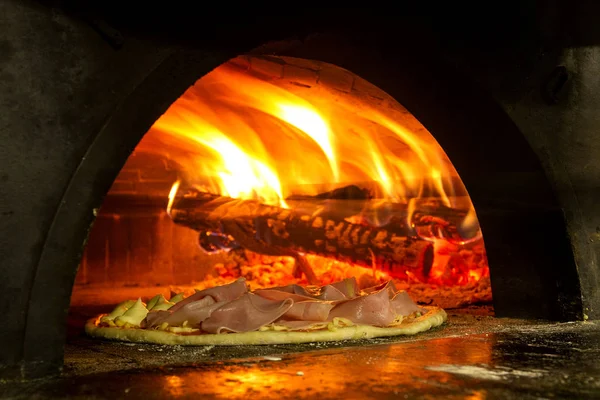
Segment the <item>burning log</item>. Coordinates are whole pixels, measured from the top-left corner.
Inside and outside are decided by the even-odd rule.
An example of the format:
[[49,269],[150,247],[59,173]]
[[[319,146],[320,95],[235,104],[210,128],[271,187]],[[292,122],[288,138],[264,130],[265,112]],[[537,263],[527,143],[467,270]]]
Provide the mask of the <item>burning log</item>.
[[[255,252],[274,256],[283,255],[296,256],[300,253],[314,254],[360,265],[370,266],[374,263],[382,270],[388,271],[391,275],[399,277],[416,276],[425,279],[430,270],[434,259],[433,244],[410,234],[411,230],[405,222],[394,227],[389,224],[385,229],[347,221],[343,216],[346,212],[339,216],[332,212],[332,206],[326,213],[308,212],[315,209],[314,203],[303,201],[294,202],[291,209],[266,205],[254,200],[242,200],[196,191],[191,191],[180,197],[176,198],[170,210],[170,215],[174,222],[201,232],[218,232],[228,237],[232,237],[242,247]],[[310,280],[312,271],[300,261],[300,267]]]
[[[312,196],[295,195],[287,198],[286,202],[295,210],[301,210],[306,213],[313,215],[317,213],[323,217],[330,217],[334,219],[344,218],[349,222],[366,224],[379,227],[395,233],[401,236],[415,236],[433,238],[445,238],[451,241],[463,242],[468,241],[473,237],[462,237],[465,232],[468,236],[472,236],[473,232],[466,232],[461,227],[468,213],[468,207],[464,209],[451,208],[445,205],[441,198],[415,198],[411,200],[415,203],[395,203],[380,199],[375,199],[369,190],[360,188],[354,184]],[[471,230],[477,230],[479,226],[470,226]]]

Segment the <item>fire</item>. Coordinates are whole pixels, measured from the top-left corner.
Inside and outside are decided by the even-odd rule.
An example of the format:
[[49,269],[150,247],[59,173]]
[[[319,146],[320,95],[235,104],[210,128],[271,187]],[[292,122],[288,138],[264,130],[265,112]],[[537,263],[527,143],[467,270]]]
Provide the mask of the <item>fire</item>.
[[[348,217],[347,222],[384,226],[393,218],[391,204],[404,204],[406,208],[406,224],[414,228],[424,220],[417,221],[415,215],[418,210],[417,200],[426,197],[435,197],[447,208],[458,207],[455,192],[458,175],[445,153],[431,135],[410,114],[389,108],[377,107],[359,96],[343,94],[320,86],[307,89],[292,85],[282,80],[264,80],[257,75],[226,63],[205,76],[183,94],[155,123],[147,136],[159,141],[170,155],[175,155],[183,170],[183,181],[199,190],[237,199],[256,200],[264,204],[288,208],[291,195],[314,195],[352,184],[358,184],[368,189],[373,197],[359,214]],[[444,226],[428,229],[430,235],[422,238],[436,243],[436,260],[429,274],[430,282],[451,282],[464,285],[486,276],[485,268],[460,267],[453,257],[461,249],[443,250],[440,243],[462,246],[481,239],[477,218],[469,198],[462,206],[466,216],[456,227],[459,233],[467,232],[467,240],[452,238]],[[168,213],[181,183],[177,181],[169,196]],[[416,282],[420,278],[407,272]]]
[[269,204],[278,204],[285,206],[281,190],[281,186],[277,174],[260,160],[248,155],[238,146],[220,132],[216,132],[214,135],[210,135],[206,138],[194,136],[200,143],[213,150],[222,158],[223,163],[221,172],[216,173],[221,181],[222,186],[225,190],[221,193],[234,198],[253,198],[255,193],[258,199],[262,202]]
[[168,198],[167,212],[170,216],[171,207],[172,208],[175,197],[179,189],[181,182],[180,180],[177,180],[173,185],[170,190]]
[[317,188],[330,190],[344,184],[360,182],[376,183],[380,196],[391,201],[403,202],[416,195],[427,185],[450,206],[450,200],[444,189],[457,174],[440,147],[422,127],[419,131],[410,130],[398,121],[354,97],[343,97],[324,89],[302,92],[275,82],[268,82],[231,66],[223,65],[201,79],[173,104],[165,114],[156,121],[152,129],[169,135],[163,140],[189,154],[190,162],[185,165],[188,181],[217,193],[237,198],[259,200],[267,204],[279,205],[291,194],[317,194]]
[[322,118],[316,110],[308,107],[289,104],[278,104],[281,111],[278,116],[284,121],[304,132],[317,143],[327,157],[335,181],[339,180],[339,169],[330,139],[330,131],[328,123]]

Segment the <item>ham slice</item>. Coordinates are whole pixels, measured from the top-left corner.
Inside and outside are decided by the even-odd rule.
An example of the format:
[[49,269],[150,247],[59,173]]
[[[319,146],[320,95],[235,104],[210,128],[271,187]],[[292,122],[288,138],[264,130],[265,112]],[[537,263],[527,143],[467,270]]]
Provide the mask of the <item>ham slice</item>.
[[329,314],[329,321],[336,317],[346,318],[357,324],[363,324],[377,326],[386,326],[392,323],[395,319],[395,315],[391,308],[390,299],[387,287],[365,296],[357,297],[348,301],[342,302],[334,307]]
[[[286,293],[293,295],[287,297],[300,301],[301,298],[296,296],[301,296],[307,299],[309,298],[330,301],[337,301],[346,300],[358,296],[358,285],[355,278],[351,277],[338,282],[323,286],[319,288],[309,289],[303,287],[299,285],[293,284],[281,287],[276,287],[268,289],[257,290],[256,293],[261,292],[261,296],[268,298],[273,298],[265,291],[274,291]],[[283,298],[280,294],[278,298]]]
[[321,326],[337,317],[348,319],[354,323],[384,327],[390,325],[397,316],[407,316],[415,312],[422,311],[405,291],[397,291],[392,281],[364,290],[362,297],[358,293],[358,287],[355,278],[351,278],[312,290],[296,285],[258,290],[248,293],[244,280],[239,279],[231,284],[199,291],[166,311],[155,311],[149,313],[143,323],[144,327],[154,327],[166,322],[171,326],[181,326],[186,320],[189,327],[201,327],[206,333],[239,332],[247,332],[257,330],[263,326],[273,322],[286,327],[290,330],[305,330]]
[[[322,293],[327,287],[331,287],[336,289],[343,294],[344,297],[350,299],[355,297],[359,294],[358,285],[355,277],[350,277],[352,278],[347,278],[341,281],[333,283],[322,288]],[[325,300],[333,300],[335,299],[323,298]]]
[[306,297],[314,297],[313,293],[305,288],[299,285],[295,284],[291,284],[286,286],[276,287],[261,290],[274,290],[287,293],[292,294],[298,295]]
[[188,326],[195,327],[199,326],[201,322],[207,319],[215,310],[228,303],[228,301],[216,302],[210,296],[206,296],[202,300],[190,303],[175,312],[168,317],[165,322],[166,322],[171,326],[181,326],[186,320]]
[[348,299],[344,294],[344,293],[332,285],[328,285],[321,288],[321,293],[316,297],[322,300],[335,301],[347,300]]
[[401,291],[396,293],[390,302],[393,311],[396,315],[407,316],[415,312],[422,312],[422,310],[410,297],[406,291]]
[[203,309],[211,305],[216,303],[214,299],[210,296],[206,296],[200,300],[189,303],[184,305],[184,306],[173,312],[163,321],[172,326],[181,326],[187,320],[191,326],[193,322],[189,320],[194,316],[194,311]]
[[245,332],[254,331],[278,319],[288,311],[292,307],[294,303],[292,299],[287,299],[280,301],[275,301],[267,299],[252,293],[245,293],[245,294],[213,311],[210,317],[205,320],[201,325],[202,330],[211,333],[221,333],[225,331],[238,332]]
[[313,321],[327,321],[330,311],[335,305],[329,302],[314,300],[308,300],[310,301],[295,302],[292,306],[283,316],[286,318],[294,320]]
[[213,311],[228,303],[228,301],[216,302],[211,296],[207,296],[202,299],[188,304],[173,313],[169,310],[155,312],[151,312],[147,315],[144,326],[152,328],[151,327],[159,326],[165,322],[170,326],[182,326],[187,320],[187,325],[191,327],[196,327],[211,315]]
[[201,300],[207,296],[211,296],[215,302],[232,301],[247,293],[247,287],[245,282],[245,278],[240,278],[229,284],[201,290],[179,302],[168,310],[172,312],[175,312],[190,303]]
[[394,284],[392,280],[367,288],[363,289],[362,291],[367,294],[375,292],[387,287],[390,292],[392,297],[398,291]]
[[390,299],[390,303],[392,310],[396,315],[407,316],[415,312],[421,312],[423,311],[410,297],[406,291],[401,291],[397,290],[392,280],[379,285],[369,288],[363,289],[364,292],[369,294],[383,289],[387,289]]
[[287,292],[281,290],[269,289],[257,289],[253,293],[264,298],[277,301],[281,301],[287,299],[291,299],[295,302],[308,301],[316,300],[313,297]]
[[[313,297],[292,293],[293,290],[288,291],[284,291],[277,289],[279,290],[269,289],[257,290],[253,293],[263,298],[275,301],[283,301],[289,299],[293,301],[293,305],[284,315],[285,318],[296,320],[303,320],[326,321],[328,317],[329,311],[334,307],[334,302],[320,300]],[[333,290],[338,290],[334,288]]]
[[150,311],[147,315],[145,319],[141,323],[141,328],[150,328],[161,325],[171,314],[171,311],[161,310],[159,311]]

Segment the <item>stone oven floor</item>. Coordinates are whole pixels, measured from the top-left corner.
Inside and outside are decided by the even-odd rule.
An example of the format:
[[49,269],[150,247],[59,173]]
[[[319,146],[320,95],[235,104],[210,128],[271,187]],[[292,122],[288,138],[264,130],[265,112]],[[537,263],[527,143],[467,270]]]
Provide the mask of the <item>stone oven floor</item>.
[[192,398],[296,398],[345,399],[414,398],[466,398],[473,399],[496,398],[600,398],[600,322],[568,323],[561,324],[494,318],[487,307],[473,307],[449,312],[449,320],[444,327],[413,337],[326,344],[193,348],[122,344],[92,340],[82,335],[80,325],[88,312],[72,313],[65,356],[65,369],[62,377],[23,383],[0,383],[0,394],[6,398],[133,398],[158,399],[175,397]]

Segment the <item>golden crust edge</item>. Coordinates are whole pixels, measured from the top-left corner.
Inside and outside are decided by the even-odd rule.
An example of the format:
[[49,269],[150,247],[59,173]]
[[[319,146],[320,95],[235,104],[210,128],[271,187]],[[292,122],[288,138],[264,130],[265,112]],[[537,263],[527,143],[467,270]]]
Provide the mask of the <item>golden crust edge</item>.
[[406,324],[395,327],[377,327],[366,325],[356,325],[337,329],[333,331],[326,330],[295,332],[271,331],[258,331],[238,333],[218,334],[184,335],[158,330],[148,330],[132,328],[100,327],[96,325],[97,318],[92,318],[85,323],[85,331],[89,336],[111,340],[116,340],[126,342],[154,344],[191,346],[214,345],[254,345],[289,344],[350,340],[407,335],[414,335],[442,325],[447,319],[447,313],[441,308],[429,306],[421,308],[427,309],[427,313]]

